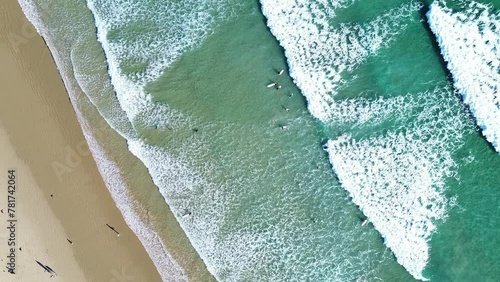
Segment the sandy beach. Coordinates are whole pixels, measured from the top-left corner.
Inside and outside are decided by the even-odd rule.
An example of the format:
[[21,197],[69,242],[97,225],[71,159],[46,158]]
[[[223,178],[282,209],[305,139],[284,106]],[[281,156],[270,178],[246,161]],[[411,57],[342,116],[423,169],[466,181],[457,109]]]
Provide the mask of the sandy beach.
[[[1,263],[0,281],[161,281],[159,274],[141,243],[125,222],[115,203],[109,194],[90,152],[62,82],[47,47],[25,18],[16,1],[3,1],[0,5],[0,82],[2,86],[0,108],[0,209],[4,212],[0,214],[0,253]],[[8,242],[12,235],[6,227],[12,223],[7,222],[9,216],[15,219],[15,275],[8,273],[7,257],[11,252]],[[15,192],[8,194],[8,172],[15,169]],[[8,215],[8,195],[15,196],[15,207],[10,211],[14,216]],[[52,278],[36,261],[48,266],[58,275]],[[115,227],[120,236],[105,225]]]

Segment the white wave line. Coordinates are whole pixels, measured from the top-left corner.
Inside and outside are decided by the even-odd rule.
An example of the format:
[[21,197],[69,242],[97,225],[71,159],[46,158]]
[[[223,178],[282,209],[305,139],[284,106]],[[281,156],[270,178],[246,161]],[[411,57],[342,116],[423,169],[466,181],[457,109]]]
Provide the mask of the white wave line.
[[464,101],[470,108],[483,134],[496,150],[500,152],[500,59],[500,15],[492,14],[491,7],[472,1],[470,1],[464,11],[455,13],[441,2],[433,2],[427,15],[429,24],[436,37],[441,48],[441,52],[454,79],[455,86],[462,95]]

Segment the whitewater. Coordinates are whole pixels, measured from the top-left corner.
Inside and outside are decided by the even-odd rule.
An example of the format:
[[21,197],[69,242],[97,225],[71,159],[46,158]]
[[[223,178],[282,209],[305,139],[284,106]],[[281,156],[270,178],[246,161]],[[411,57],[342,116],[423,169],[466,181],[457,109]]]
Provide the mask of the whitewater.
[[429,24],[432,30],[436,35],[443,57],[447,62],[447,66],[453,76],[455,86],[460,92],[464,101],[470,108],[485,138],[490,142],[497,152],[500,152],[500,95],[498,91],[500,87],[500,59],[500,36],[498,32],[500,28],[500,15],[492,11],[492,6],[472,1],[463,5],[465,9],[459,12],[454,12],[446,6],[445,2],[434,2],[427,15]]
[[[446,220],[447,208],[457,199],[445,197],[445,179],[456,174],[457,165],[452,157],[453,151],[463,145],[461,134],[468,128],[466,115],[461,113],[457,119],[454,106],[444,109],[440,106],[449,102],[460,108],[450,86],[439,87],[431,92],[417,94],[416,100],[402,96],[387,98],[379,97],[371,100],[364,98],[335,99],[337,92],[350,82],[342,78],[379,51],[397,40],[397,35],[404,32],[406,26],[422,6],[417,2],[411,2],[389,11],[364,24],[341,23],[332,28],[329,21],[335,16],[336,9],[349,7],[353,1],[339,1],[329,9],[321,9],[327,4],[320,1],[294,1],[261,1],[264,14],[267,18],[269,27],[284,48],[292,77],[307,99],[311,114],[327,124],[346,123],[358,126],[368,123],[373,126],[393,116],[400,119],[418,107],[424,107],[424,111],[411,118],[415,124],[359,139],[348,134],[344,134],[328,141],[324,147],[328,154],[333,168],[343,186],[350,194],[354,203],[358,206],[381,234],[399,262],[417,279],[426,280],[422,274],[429,260],[429,241],[436,228],[435,222]],[[431,117],[441,111],[438,125]]]

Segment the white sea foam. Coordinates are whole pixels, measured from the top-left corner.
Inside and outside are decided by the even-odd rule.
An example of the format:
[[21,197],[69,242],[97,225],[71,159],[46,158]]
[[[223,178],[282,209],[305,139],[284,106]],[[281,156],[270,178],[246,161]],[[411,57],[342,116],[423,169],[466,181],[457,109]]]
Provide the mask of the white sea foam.
[[[166,125],[172,130],[190,128],[190,118],[164,105],[155,104],[149,94],[144,89],[146,84],[160,77],[164,71],[185,52],[197,46],[212,32],[214,25],[234,15],[233,7],[222,0],[206,1],[157,2],[149,1],[144,2],[130,1],[88,1],[88,6],[94,15],[99,39],[106,54],[111,80],[121,107],[127,115],[131,123],[155,127]],[[217,189],[205,189],[211,185],[204,181],[204,174],[192,167],[186,157],[186,152],[198,152],[202,148],[195,143],[181,145],[178,152],[166,150],[138,138],[128,138],[129,150],[144,163],[157,186],[192,243],[206,263],[208,269],[215,275],[228,269],[232,272],[239,271],[226,265],[227,256],[222,255],[217,243],[218,227],[224,215],[223,201]],[[183,209],[194,211],[206,210],[203,214],[199,214],[195,217],[183,218]],[[123,65],[131,62],[142,66],[138,70],[131,72],[125,71]],[[134,25],[147,26],[137,34],[131,34]],[[193,201],[200,197],[202,201]]]
[[398,33],[404,30],[411,17],[421,6],[415,2],[393,9],[365,24],[342,24],[332,28],[327,20],[334,18],[335,8],[349,6],[350,1],[338,2],[338,6],[329,10],[320,10],[315,2],[261,1],[264,13],[268,20],[269,27],[284,48],[288,60],[291,75],[308,100],[310,112],[317,118],[329,124],[375,125],[388,119],[404,119],[405,128],[395,128],[388,133],[358,140],[348,135],[327,142],[330,160],[344,187],[382,235],[400,263],[417,279],[426,279],[421,276],[429,258],[429,247],[427,243],[436,227],[434,221],[445,219],[448,200],[443,193],[445,179],[454,175],[455,164],[450,153],[461,145],[461,135],[466,125],[455,98],[447,86],[432,92],[388,98],[366,99],[336,99],[335,95],[344,82],[341,78],[382,48],[389,45]]
[[[129,142],[129,149],[141,159],[148,168],[150,173],[180,224],[186,232],[187,236],[204,260],[209,271],[220,281],[239,281],[249,273],[248,266],[252,265],[259,268],[258,260],[262,258],[255,253],[256,248],[264,248],[266,237],[261,234],[238,232],[224,236],[218,228],[223,227],[227,206],[230,201],[226,190],[227,186],[222,187],[206,181],[206,177],[203,172],[215,172],[208,162],[204,168],[194,168],[189,164],[190,160],[179,154],[176,154],[155,146],[151,146],[140,140]],[[185,151],[204,153],[207,149],[203,145],[191,144],[183,147]],[[182,217],[184,210],[188,210],[194,213],[191,217]]]
[[[110,160],[92,134],[90,130],[85,130],[85,126],[83,126],[85,137],[91,150],[92,154],[98,165],[99,170],[117,206],[120,210],[127,224],[133,231],[138,236],[162,277],[163,281],[174,281],[185,282],[189,281],[187,276],[184,270],[170,254],[157,234],[145,221],[146,217],[138,213],[135,208],[142,205],[134,201],[129,192],[125,181],[121,178],[121,174],[117,164]],[[79,113],[79,120],[84,124],[84,119]]]
[[343,75],[351,71],[380,49],[394,42],[396,35],[402,32],[421,6],[416,1],[391,10],[365,24],[343,24],[333,27],[329,22],[334,16],[336,8],[348,6],[352,1],[339,1],[333,9],[319,9],[316,1],[269,1],[261,0],[263,11],[268,20],[269,27],[284,48],[288,60],[291,75],[307,99],[310,112],[317,118],[329,124],[374,125],[390,120],[405,120],[394,124],[405,124],[405,127],[396,127],[383,134],[379,133],[359,140],[346,134],[327,143],[331,162],[344,187],[382,235],[400,263],[416,278],[425,279],[422,274],[429,258],[429,247],[427,243],[436,227],[435,220],[445,220],[448,201],[443,192],[446,178],[455,176],[455,162],[450,155],[462,145],[462,132],[468,127],[463,109],[448,87],[439,87],[434,91],[419,94],[373,99],[336,99],[336,93],[346,83],[342,79]]
[[[193,167],[190,162],[210,150],[203,144],[196,142],[182,145],[182,151],[188,151],[191,156],[166,150],[158,147],[149,145],[140,139],[129,142],[129,149],[143,161],[170,207],[191,242],[205,262],[208,269],[219,281],[239,281],[247,279],[254,271],[259,272],[263,267],[262,262],[267,254],[270,259],[271,253],[268,241],[272,237],[268,232],[253,232],[239,228],[235,228],[230,232],[224,232],[219,229],[225,226],[227,211],[233,208],[238,201],[238,196],[231,191],[237,187],[244,188],[252,187],[250,184],[240,182],[245,180],[236,178],[220,183],[205,180],[218,173],[218,169],[214,168],[210,162],[206,162],[204,167]],[[186,217],[181,216],[185,210],[190,210],[194,215]],[[281,273],[277,272],[275,277],[280,277]],[[234,219],[229,219],[234,224]]]
[[394,39],[396,35],[404,31],[407,22],[421,6],[415,3],[407,4],[391,10],[367,23],[359,24],[344,23],[333,27],[329,22],[335,15],[335,10],[349,5],[354,1],[336,1],[331,4],[328,9],[323,9],[324,1],[310,1],[262,0],[262,10],[268,21],[268,26],[284,48],[287,57],[291,75],[309,103],[308,107],[313,116],[325,122],[342,117],[335,116],[342,112],[343,105],[338,105],[334,99],[338,88],[343,84],[342,77],[343,73],[351,70],[376,53],[379,49],[389,45]]
[[82,35],[73,45],[70,52],[71,63],[74,77],[82,91],[87,94],[88,98],[111,127],[121,135],[128,139],[133,138],[137,138],[137,134],[133,129],[132,125],[126,114],[122,110],[114,95],[108,95],[115,92],[108,76],[104,76],[106,65],[103,59],[99,61],[94,58],[90,58],[99,50],[92,50],[101,46],[96,42],[91,40]]
[[349,191],[354,203],[358,205],[385,239],[385,243],[394,253],[398,261],[402,265],[417,279],[424,279],[421,274],[427,263],[429,256],[429,249],[427,242],[436,228],[432,220],[445,218],[447,201],[444,195],[434,188],[443,182],[443,174],[439,156],[423,142],[411,135],[407,136],[403,134],[390,133],[386,136],[376,137],[364,140],[355,140],[348,136],[343,136],[336,140],[332,140],[328,142],[330,160],[344,188]]
[[388,116],[405,117],[415,104],[413,103],[409,103],[408,98],[406,99],[401,96],[396,97],[385,99],[380,97],[376,99],[365,99],[361,98],[357,99],[347,99],[333,102],[331,109],[334,111],[330,116],[329,122],[334,124],[347,123],[353,125],[360,125],[368,123],[372,125],[379,123],[386,119]]
[[472,1],[466,5],[465,9],[459,12],[454,12],[441,2],[433,2],[427,15],[429,24],[436,37],[441,48],[441,52],[454,79],[456,88],[461,92],[464,101],[470,108],[485,138],[500,152],[500,36],[500,15],[493,12],[491,7]]
[[445,220],[449,201],[444,194],[446,178],[455,176],[456,164],[452,157],[452,153],[463,145],[462,135],[469,126],[463,110],[455,106],[459,103],[447,88],[438,90],[417,95],[418,101],[407,101],[423,106],[423,110],[415,115],[412,125],[383,134],[358,140],[348,135],[344,135],[327,143],[327,150],[333,167],[343,186],[350,194],[354,203],[359,207],[385,239],[385,243],[394,253],[398,262],[406,268],[415,278],[425,280],[422,274],[429,259],[429,247],[427,243],[436,229],[435,220]]
[[[199,44],[210,34],[215,23],[231,16],[231,11],[223,0],[167,2],[149,1],[141,2],[130,0],[102,1],[91,0],[87,3],[95,18],[98,39],[106,53],[111,80],[122,108],[126,113],[129,119],[133,124],[138,117],[141,123],[152,126],[161,126],[167,122],[163,114],[171,112],[166,106],[161,106],[153,103],[150,95],[145,92],[144,87],[147,83],[155,80],[160,77],[164,70],[179,58],[183,53]],[[132,71],[125,71],[125,65],[129,65],[136,69]]]

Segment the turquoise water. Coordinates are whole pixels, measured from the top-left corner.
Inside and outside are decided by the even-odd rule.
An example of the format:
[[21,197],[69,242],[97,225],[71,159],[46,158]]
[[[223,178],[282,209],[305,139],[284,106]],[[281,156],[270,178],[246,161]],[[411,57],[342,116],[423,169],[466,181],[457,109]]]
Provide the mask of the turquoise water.
[[[249,2],[224,0],[196,1],[89,1],[87,5],[95,17],[98,39],[105,52],[114,94],[105,83],[92,80],[91,51],[81,46],[71,56],[79,83],[111,126],[127,139],[130,150],[144,162],[160,191],[210,272],[220,281],[409,281],[429,279],[433,281],[495,281],[500,272],[495,266],[499,258],[498,220],[495,216],[500,203],[497,193],[500,158],[483,134],[489,136],[480,118],[498,115],[494,107],[481,116],[485,108],[461,99],[466,96],[475,97],[474,85],[462,84],[461,65],[455,66],[445,63],[458,60],[450,50],[462,37],[444,38],[444,32],[461,29],[437,28],[433,23],[444,22],[427,15],[431,1],[395,1],[341,0],[333,2],[314,0],[303,1],[267,0]],[[449,15],[474,12],[461,1],[447,1]],[[493,88],[498,74],[485,71]],[[75,0],[74,10],[84,5]],[[478,58],[476,70],[485,63]],[[495,129],[493,121],[487,128]]]

